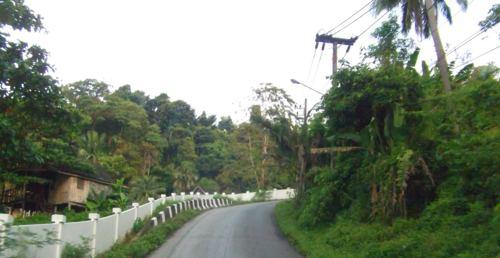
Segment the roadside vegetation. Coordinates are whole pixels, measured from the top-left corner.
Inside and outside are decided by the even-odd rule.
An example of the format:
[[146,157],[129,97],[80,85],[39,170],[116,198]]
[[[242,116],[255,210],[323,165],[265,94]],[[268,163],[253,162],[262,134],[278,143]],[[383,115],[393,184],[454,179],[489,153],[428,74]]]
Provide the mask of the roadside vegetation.
[[194,210],[186,210],[172,218],[168,220],[164,223],[152,228],[144,234],[139,236],[131,237],[130,240],[114,245],[110,250],[98,256],[98,257],[113,258],[129,257],[140,258],[144,257],[148,254],[155,250],[163,244],[167,238],[169,236],[191,219],[198,215],[202,211]]
[[[500,182],[499,170],[500,130],[500,86],[497,67],[493,65],[476,67],[472,64],[463,66],[455,73],[450,73],[451,93],[444,92],[439,74],[424,61],[420,73],[415,66],[419,51],[411,40],[399,34],[399,24],[393,16],[372,34],[379,41],[365,50],[365,63],[341,68],[332,80],[335,85],[323,98],[321,110],[316,116],[308,129],[309,140],[315,144],[311,148],[341,146],[349,148],[311,156],[306,178],[305,189],[294,201],[279,204],[276,210],[277,220],[285,235],[308,257],[498,257],[500,253],[500,210],[498,186]],[[453,61],[449,66],[451,71],[455,65]]]

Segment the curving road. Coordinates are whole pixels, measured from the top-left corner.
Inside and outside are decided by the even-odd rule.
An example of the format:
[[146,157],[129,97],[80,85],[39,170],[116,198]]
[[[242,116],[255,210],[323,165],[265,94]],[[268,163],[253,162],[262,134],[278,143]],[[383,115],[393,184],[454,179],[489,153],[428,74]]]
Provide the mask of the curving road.
[[257,203],[214,209],[204,213],[188,223],[167,240],[168,241],[148,257],[154,258],[166,257],[174,258],[286,258],[301,257],[281,234],[275,223],[274,214],[274,208],[277,202],[267,202],[263,203]]

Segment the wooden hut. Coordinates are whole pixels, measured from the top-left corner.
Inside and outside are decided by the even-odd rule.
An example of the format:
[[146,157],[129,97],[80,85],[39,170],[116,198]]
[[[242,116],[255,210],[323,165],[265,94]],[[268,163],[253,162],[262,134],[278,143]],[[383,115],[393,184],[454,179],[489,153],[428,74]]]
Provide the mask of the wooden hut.
[[84,207],[89,194],[93,191],[97,193],[110,190],[110,186],[113,182],[112,177],[107,173],[101,170],[93,173],[87,172],[83,172],[61,168],[49,168],[47,169],[35,169],[23,170],[19,173],[32,178],[29,183],[18,185],[4,183],[0,199],[3,205],[8,207],[12,210],[37,211],[50,211],[54,209],[66,207],[73,208]]

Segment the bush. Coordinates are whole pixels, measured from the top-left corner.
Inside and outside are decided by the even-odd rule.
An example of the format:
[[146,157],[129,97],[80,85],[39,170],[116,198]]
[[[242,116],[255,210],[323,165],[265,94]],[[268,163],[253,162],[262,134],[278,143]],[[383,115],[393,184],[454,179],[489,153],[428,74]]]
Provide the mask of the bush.
[[[373,222],[369,223],[360,223],[341,216],[332,224],[305,229],[296,223],[296,210],[292,202],[279,203],[276,207],[276,214],[278,225],[282,231],[299,250],[308,257],[443,257],[498,257],[500,250],[498,243],[500,236],[498,229],[500,225],[500,205],[496,206],[494,211],[492,211],[479,202],[467,204],[466,212],[463,212],[463,201],[454,199],[448,200],[442,200],[431,203],[424,211],[421,218],[413,219],[398,218],[390,225]],[[460,208],[461,214],[455,215],[456,208]]]
[[271,198],[271,192],[268,192],[264,190],[257,190],[254,196],[251,200],[252,201],[258,202],[261,201],[265,201]]
[[91,257],[90,254],[91,249],[90,248],[88,239],[84,239],[83,243],[78,245],[75,245],[70,243],[66,243],[64,246],[61,256],[61,258],[84,258]]
[[198,181],[198,185],[204,190],[208,192],[219,192],[220,188],[219,184],[214,180],[209,178],[203,177]]
[[38,224],[52,223],[51,222],[51,214],[45,213],[38,213],[36,214],[31,216],[21,217],[16,217],[13,224],[16,225]]
[[110,250],[98,256],[101,257],[112,258],[133,257],[141,258],[148,256],[146,255],[155,250],[165,242],[166,238],[191,219],[197,216],[201,212],[196,210],[186,210],[170,220],[153,228],[149,231],[132,242],[130,243],[119,243],[114,245],[111,250]]
[[132,228],[132,232],[136,234],[137,233],[143,228],[145,224],[143,220],[139,218],[135,220]]

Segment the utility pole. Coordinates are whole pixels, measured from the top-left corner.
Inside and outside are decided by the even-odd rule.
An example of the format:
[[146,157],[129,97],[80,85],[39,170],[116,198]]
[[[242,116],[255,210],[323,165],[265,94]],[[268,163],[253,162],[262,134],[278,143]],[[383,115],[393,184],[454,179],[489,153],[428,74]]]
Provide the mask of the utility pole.
[[317,34],[316,35],[316,48],[318,48],[318,43],[323,43],[322,50],[324,49],[325,44],[332,44],[333,46],[332,67],[332,76],[336,74],[337,70],[338,52],[338,45],[346,45],[350,47],[348,49],[354,44],[358,37],[350,38],[351,39],[339,38],[333,37],[332,35],[322,34],[321,35]]

